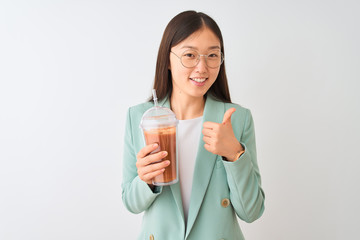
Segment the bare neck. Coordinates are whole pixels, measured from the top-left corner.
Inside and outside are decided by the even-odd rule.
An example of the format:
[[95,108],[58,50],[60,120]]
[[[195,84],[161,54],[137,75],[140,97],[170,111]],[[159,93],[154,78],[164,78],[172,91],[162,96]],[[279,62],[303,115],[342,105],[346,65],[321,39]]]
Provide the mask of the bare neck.
[[175,114],[177,118],[177,119],[182,120],[192,119],[194,118],[201,117],[203,114],[205,103],[205,98],[203,97],[197,98],[182,96],[178,96],[174,94],[172,94],[170,101],[172,110]]

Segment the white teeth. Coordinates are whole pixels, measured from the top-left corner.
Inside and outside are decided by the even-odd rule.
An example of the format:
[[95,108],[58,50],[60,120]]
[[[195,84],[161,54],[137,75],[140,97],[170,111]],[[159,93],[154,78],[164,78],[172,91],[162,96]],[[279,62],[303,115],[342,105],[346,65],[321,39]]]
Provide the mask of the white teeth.
[[207,79],[205,78],[192,78],[192,80],[193,80],[200,83],[205,81]]

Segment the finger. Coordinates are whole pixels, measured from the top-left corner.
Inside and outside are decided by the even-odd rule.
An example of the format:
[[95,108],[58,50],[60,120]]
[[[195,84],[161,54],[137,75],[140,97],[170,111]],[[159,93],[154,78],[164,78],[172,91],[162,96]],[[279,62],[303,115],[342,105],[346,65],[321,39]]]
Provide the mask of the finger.
[[216,134],[215,133],[212,129],[207,128],[203,128],[202,132],[204,136],[212,137]]
[[213,122],[211,122],[207,121],[209,122],[204,122],[203,127],[204,128],[210,129],[214,129],[218,127],[217,126],[220,124]]
[[158,144],[156,143],[152,144],[150,144],[144,147],[138,152],[137,157],[138,158],[143,158],[153,151],[157,148],[158,148]]
[[142,180],[146,182],[151,182],[153,178],[155,178],[157,176],[161,175],[165,170],[165,168],[163,168],[154,172],[148,173],[144,175]]
[[211,149],[211,145],[207,144],[204,144],[204,147],[207,151],[212,152]]
[[168,160],[166,160],[159,163],[148,165],[143,167],[140,171],[139,175],[142,175],[144,179],[144,176],[160,170],[165,168],[170,165],[170,161]]
[[224,115],[222,123],[224,124],[230,121],[231,124],[231,118],[232,114],[237,110],[235,108],[231,108],[227,110]]
[[213,138],[212,138],[208,136],[203,136],[203,141],[207,144],[212,144],[213,142]]
[[155,163],[160,161],[169,154],[165,151],[163,151],[158,153],[148,155],[148,156],[144,158],[144,162],[143,160],[144,165],[147,165]]
[[145,174],[159,170],[163,168],[165,168],[170,165],[170,161],[169,160],[166,160],[153,164],[148,165],[143,167],[141,171],[142,171],[143,174]]
[[213,138],[204,136],[203,139],[204,143],[205,143],[209,145],[213,145],[215,141],[215,139]]

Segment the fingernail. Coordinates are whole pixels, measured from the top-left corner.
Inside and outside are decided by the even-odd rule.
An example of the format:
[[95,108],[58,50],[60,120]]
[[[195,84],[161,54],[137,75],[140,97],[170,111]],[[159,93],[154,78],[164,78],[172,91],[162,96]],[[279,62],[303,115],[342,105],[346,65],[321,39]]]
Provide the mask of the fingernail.
[[156,142],[154,145],[153,143],[153,146],[154,148],[159,146],[158,145]]
[[166,156],[167,154],[167,152],[165,150],[162,154],[162,156]]

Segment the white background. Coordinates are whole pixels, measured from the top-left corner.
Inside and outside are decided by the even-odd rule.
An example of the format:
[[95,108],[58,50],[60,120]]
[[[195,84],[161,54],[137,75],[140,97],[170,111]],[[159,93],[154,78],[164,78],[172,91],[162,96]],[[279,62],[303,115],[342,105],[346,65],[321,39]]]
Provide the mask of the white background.
[[266,197],[264,217],[251,224],[239,222],[247,239],[297,240],[308,239],[359,239],[360,194],[359,189],[360,98],[358,93],[360,89],[360,6],[359,1],[319,0],[187,1],[81,1],[1,0],[0,8],[0,240],[96,240],[135,239],[141,222],[141,215],[133,215],[125,209],[121,202],[122,154],[125,114],[128,107],[143,102],[150,96],[155,67],[156,55],[164,28],[170,19],[183,10],[193,9],[207,13],[217,21],[224,35],[227,72],[233,101],[251,109],[255,121],[259,164]]

